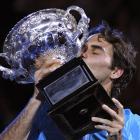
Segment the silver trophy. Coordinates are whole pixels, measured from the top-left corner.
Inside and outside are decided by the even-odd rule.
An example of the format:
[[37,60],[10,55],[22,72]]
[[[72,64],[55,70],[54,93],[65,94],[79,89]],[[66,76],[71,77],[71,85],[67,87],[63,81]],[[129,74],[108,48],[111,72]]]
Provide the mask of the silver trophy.
[[[81,49],[88,35],[89,19],[82,8],[75,6],[70,6],[66,10],[58,9],[54,8],[41,10],[33,13],[25,17],[18,22],[12,29],[7,36],[4,43],[3,49],[3,53],[0,53],[0,57],[3,57],[10,66],[12,68],[7,68],[0,65],[0,71],[2,71],[2,76],[7,79],[14,80],[18,83],[26,84],[29,83],[34,83],[34,73],[36,69],[34,63],[37,58],[41,55],[50,55],[54,58],[60,59],[64,63],[68,62],[71,59],[80,55]],[[69,12],[76,11],[80,14],[80,20],[76,22],[76,18]]]

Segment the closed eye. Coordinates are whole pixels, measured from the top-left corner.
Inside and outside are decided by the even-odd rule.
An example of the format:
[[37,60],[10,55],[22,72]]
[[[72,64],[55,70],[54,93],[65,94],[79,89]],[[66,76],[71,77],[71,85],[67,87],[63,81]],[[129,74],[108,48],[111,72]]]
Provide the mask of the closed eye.
[[91,45],[93,55],[94,54],[98,54],[104,52],[104,50],[101,46],[97,45]]

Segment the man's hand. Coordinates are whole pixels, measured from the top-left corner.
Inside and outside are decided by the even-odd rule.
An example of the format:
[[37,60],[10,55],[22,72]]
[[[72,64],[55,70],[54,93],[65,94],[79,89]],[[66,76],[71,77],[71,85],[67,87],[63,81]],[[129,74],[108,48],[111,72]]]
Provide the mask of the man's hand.
[[[37,71],[35,73],[35,77],[34,75],[35,79],[35,83],[36,85],[39,81],[40,80],[51,73],[52,72],[58,68],[62,65],[60,61],[61,60],[55,59],[49,59],[51,60],[46,60],[46,62],[45,62],[37,68]],[[39,63],[38,60],[37,63]]]
[[51,59],[44,56],[42,59],[42,57],[36,60],[36,65],[35,63],[37,70],[37,72],[36,70],[34,77],[35,81],[35,85],[34,96],[32,97],[39,98],[41,97],[38,97],[38,93],[39,93],[38,89],[36,88],[36,84],[42,79],[58,68],[63,65],[62,64],[60,61],[61,60],[55,59]]
[[112,120],[109,120],[97,117],[92,117],[92,121],[97,122],[102,124],[100,125],[95,125],[95,128],[108,131],[109,135],[111,136],[115,135],[113,136],[119,136],[117,137],[118,139],[116,140],[121,140],[121,131],[124,126],[124,117],[123,110],[123,106],[117,99],[113,98],[112,101],[114,102],[118,109],[118,112],[117,113],[109,107],[108,106],[104,104],[105,105],[102,105],[103,110],[104,110],[112,116]]
[[[36,87],[36,85],[35,88],[33,96],[29,101],[27,105],[26,106],[12,123],[7,126],[7,127],[0,135],[0,140],[24,140],[28,139],[28,136],[32,127],[32,124],[35,116],[41,104],[41,102],[38,98],[39,93]],[[60,60],[52,59],[47,58],[49,57],[43,56],[45,57],[41,56],[38,60],[37,59],[35,64],[37,67],[36,66],[37,70],[34,75],[35,81],[35,85],[43,78],[62,65],[60,62]]]

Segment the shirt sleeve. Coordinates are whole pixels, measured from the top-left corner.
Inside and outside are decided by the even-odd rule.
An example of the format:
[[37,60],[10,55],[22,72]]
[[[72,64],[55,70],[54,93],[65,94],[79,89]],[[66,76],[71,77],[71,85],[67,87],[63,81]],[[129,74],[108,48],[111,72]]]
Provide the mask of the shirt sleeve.
[[51,118],[52,117],[49,117],[47,113],[48,109],[48,105],[45,101],[40,107],[37,113],[36,114],[33,124],[31,131],[31,132],[30,136],[28,140],[64,140],[64,138],[61,132],[55,123]]
[[125,127],[124,125],[122,136],[123,134],[123,140],[139,140],[140,138],[140,116],[136,114],[134,114],[129,110],[131,109],[127,109],[123,112],[125,112]]
[[47,140],[43,132],[42,131],[39,135],[37,140]]

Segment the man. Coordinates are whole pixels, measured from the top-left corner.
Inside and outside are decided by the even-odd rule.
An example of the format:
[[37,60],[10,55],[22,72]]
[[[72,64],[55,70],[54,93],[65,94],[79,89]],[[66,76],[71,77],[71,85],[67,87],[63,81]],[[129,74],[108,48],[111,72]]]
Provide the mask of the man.
[[[136,53],[132,45],[128,41],[124,39],[121,33],[115,30],[110,29],[109,25],[102,23],[90,33],[89,37],[83,49],[81,56],[90,69],[94,75],[100,82],[110,97],[117,97],[120,92],[127,84],[131,79],[135,69],[134,60]],[[45,112],[43,107],[41,110],[40,108],[42,100],[38,91],[36,87],[33,96],[30,100],[27,105],[24,109],[12,123],[1,133],[0,140],[50,140],[54,140],[54,137],[59,135],[57,131],[59,130],[49,130],[52,125],[46,126],[47,120],[44,120],[44,115],[41,116],[40,115],[42,111],[46,113],[46,109]],[[91,120],[95,122],[99,122],[102,124],[94,126],[102,131],[100,132],[87,134],[81,139],[86,140],[106,140],[104,139],[112,140],[110,139],[119,140],[136,140],[140,139],[140,117],[131,113],[131,111],[127,109],[123,109],[123,106],[117,99],[113,98],[112,100],[116,105],[118,109],[117,113],[110,108],[106,104],[101,107],[112,116],[112,120],[107,120],[103,118],[92,117]],[[45,56],[39,58],[36,62],[36,66],[38,70],[36,71],[35,75],[35,79],[36,83],[45,76],[46,76],[50,73],[56,69],[61,66],[61,62],[58,60],[54,60],[50,59],[47,62]],[[64,138],[60,137],[55,138],[60,140]],[[40,117],[35,117],[39,115]],[[35,119],[40,118],[42,119]]]
[[[83,59],[87,64],[95,76],[96,78],[100,80],[102,85],[107,92],[110,97],[118,97],[118,96],[123,88],[125,88],[131,79],[134,73],[135,69],[134,58],[135,60],[136,52],[131,43],[123,37],[122,33],[121,33],[116,30],[111,29],[108,25],[103,24],[91,31],[90,36],[85,46],[86,46],[82,56],[83,56]],[[139,134],[140,128],[139,123],[140,117],[137,115],[132,114],[130,110],[128,109],[123,109],[122,105],[119,101],[114,98],[112,98],[112,100],[116,105],[118,108],[118,113],[115,112],[109,108],[105,105],[101,107],[108,112],[112,117],[114,121],[107,120],[102,118],[92,117],[92,121],[97,122],[99,122],[103,125],[99,125],[95,126],[97,128],[103,130],[98,133],[91,134],[87,134],[84,138],[84,140],[105,139],[107,137],[111,139],[112,138],[119,140],[123,139],[124,140],[131,140],[140,139],[140,135]]]

